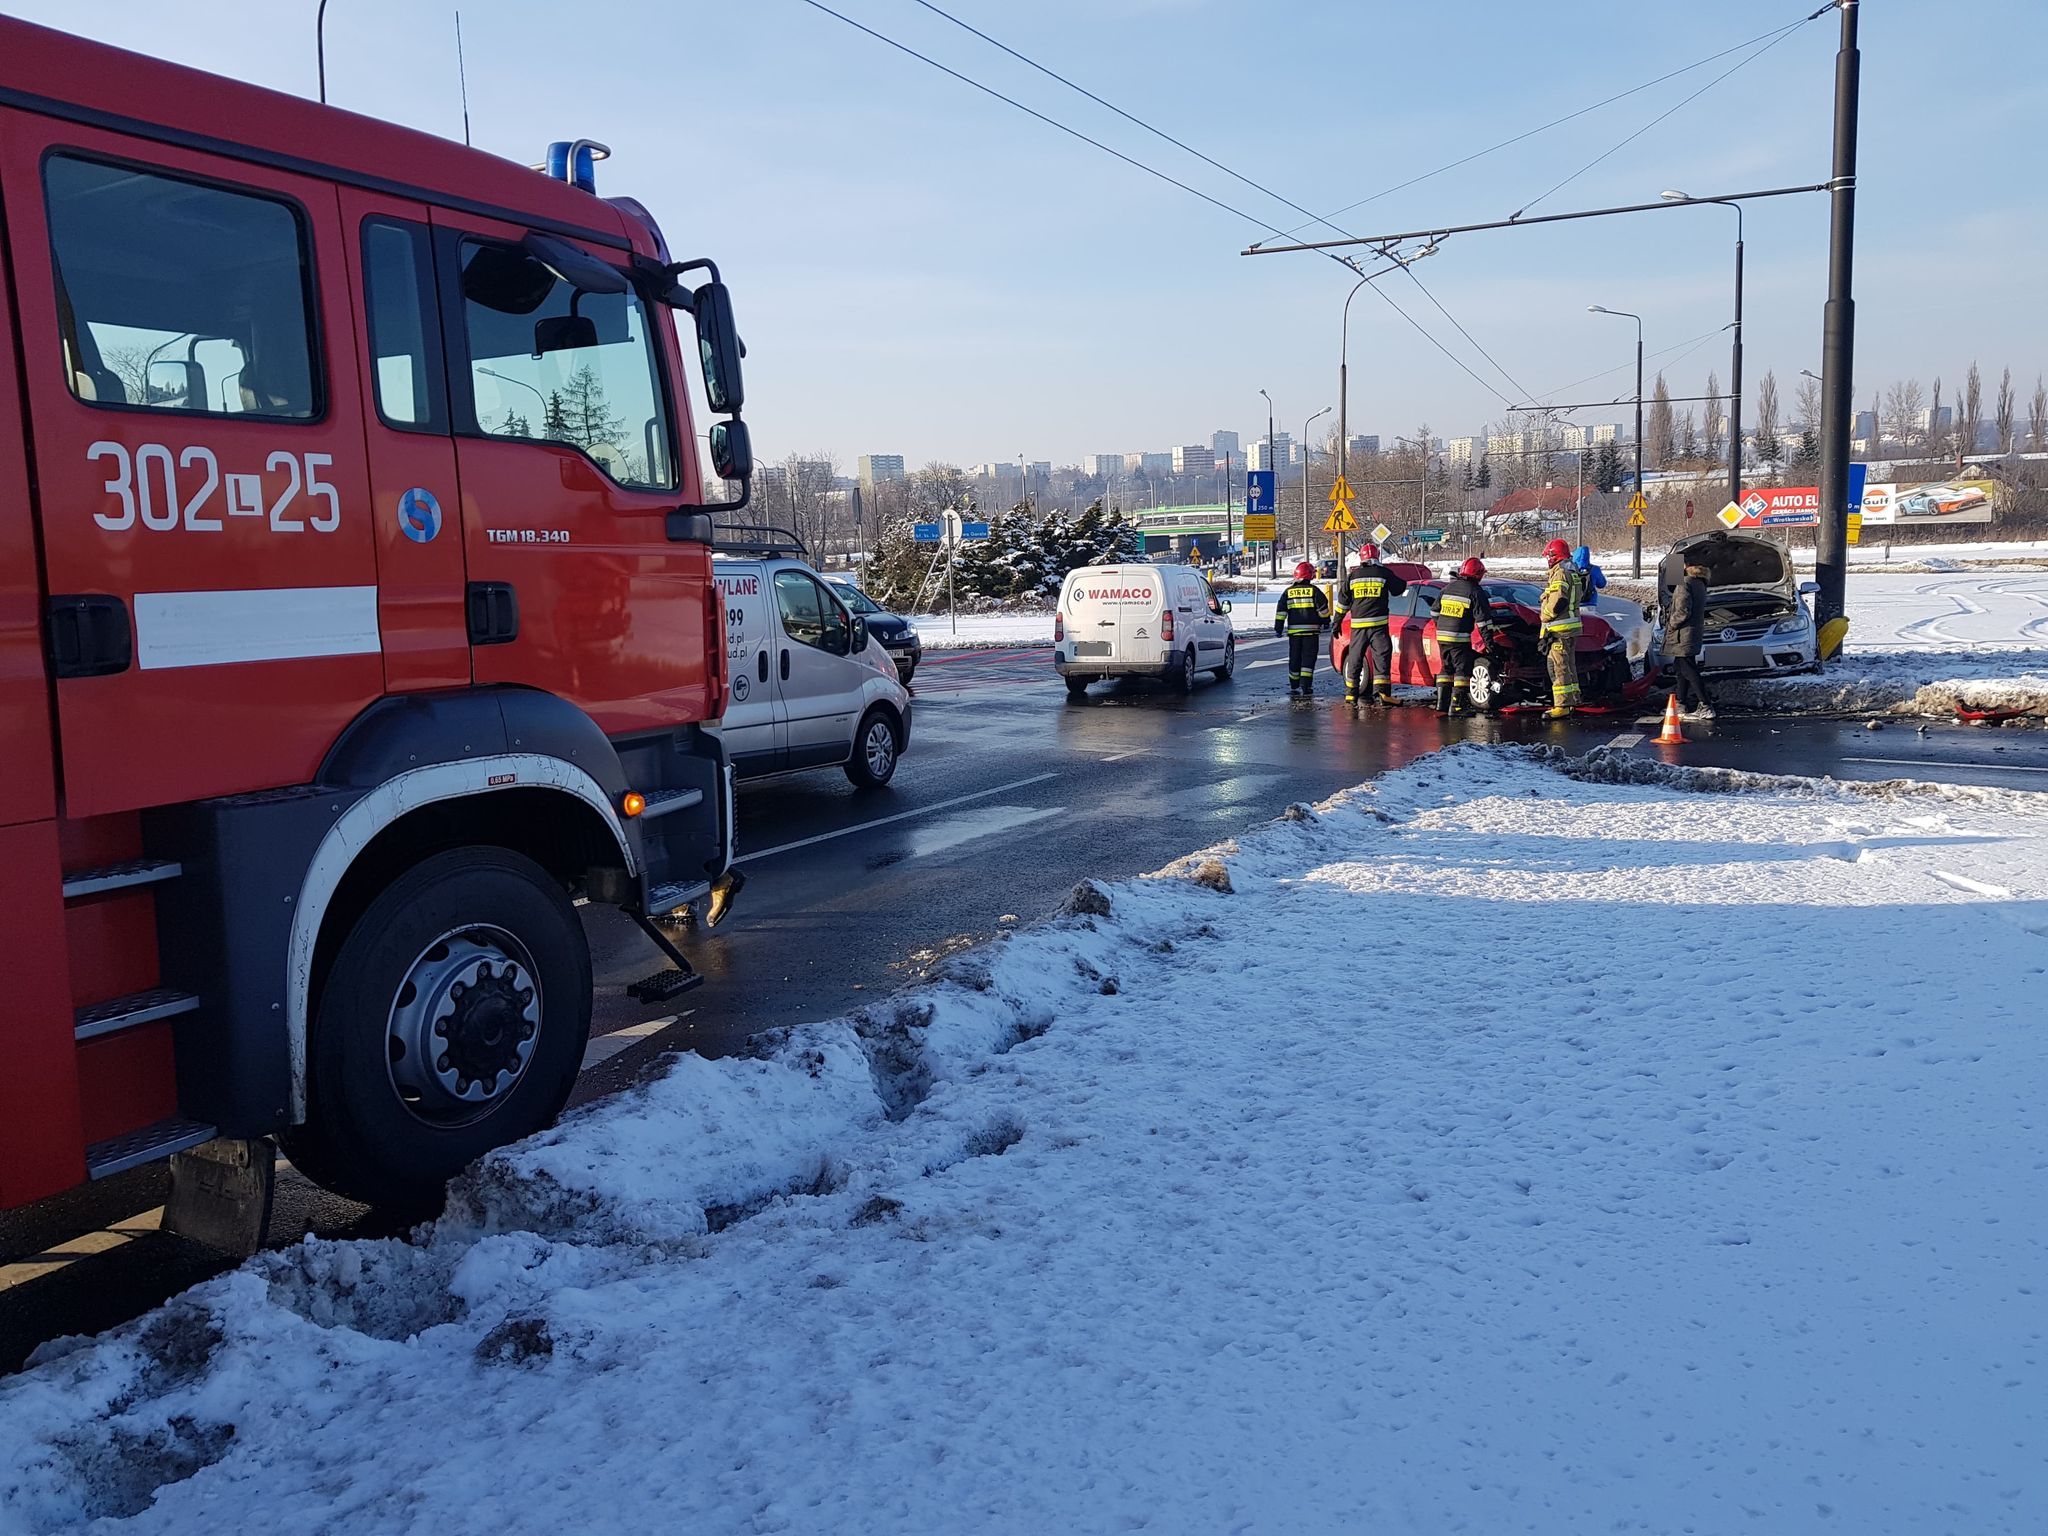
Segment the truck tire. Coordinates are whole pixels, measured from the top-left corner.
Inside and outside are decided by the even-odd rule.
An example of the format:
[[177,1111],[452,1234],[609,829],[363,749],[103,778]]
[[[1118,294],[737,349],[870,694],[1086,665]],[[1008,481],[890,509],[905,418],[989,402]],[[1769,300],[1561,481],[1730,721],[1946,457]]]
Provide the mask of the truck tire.
[[1184,695],[1189,694],[1194,690],[1197,669],[1195,649],[1191,645],[1181,655],[1178,666],[1170,676],[1170,685],[1175,692]]
[[291,1160],[316,1182],[352,1198],[405,1213],[432,1214],[448,1180],[484,1153],[553,1123],[575,1083],[589,1036],[593,978],[587,940],[565,890],[537,862],[508,849],[469,846],[434,855],[397,878],[369,904],[337,949],[312,1011],[307,1068],[307,1120],[282,1138]]
[[853,743],[853,753],[845,765],[845,773],[857,790],[878,790],[890,781],[896,769],[901,749],[901,742],[896,723],[884,709],[873,708],[862,718]]

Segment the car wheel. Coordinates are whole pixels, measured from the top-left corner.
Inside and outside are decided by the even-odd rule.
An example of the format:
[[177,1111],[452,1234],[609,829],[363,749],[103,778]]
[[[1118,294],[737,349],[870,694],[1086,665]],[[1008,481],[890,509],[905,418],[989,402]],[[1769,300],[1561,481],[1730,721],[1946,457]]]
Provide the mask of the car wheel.
[[1234,637],[1226,639],[1223,663],[1213,671],[1218,682],[1228,682],[1233,675],[1235,662]]
[[1491,712],[1494,707],[1499,686],[1499,682],[1492,659],[1483,653],[1473,657],[1468,694],[1471,704],[1482,712]]
[[1069,701],[1079,701],[1086,697],[1089,686],[1090,680],[1082,677],[1070,676],[1064,679],[1067,694]]
[[855,737],[853,754],[845,765],[846,775],[856,788],[862,790],[879,789],[888,783],[896,770],[901,747],[896,725],[886,712],[878,708],[870,710],[863,718]]
[[307,1120],[281,1137],[293,1162],[317,1182],[351,1198],[405,1212],[432,1213],[449,1178],[488,1151],[552,1124],[570,1095],[587,1045],[592,1003],[591,963],[585,933],[565,891],[537,862],[511,850],[471,846],[437,854],[402,875],[373,900],[348,931],[319,989],[309,1039]]
[[900,684],[908,688],[916,669],[916,663],[898,663],[897,670]]
[[1175,692],[1185,695],[1192,692],[1195,685],[1196,673],[1196,654],[1193,647],[1189,647],[1180,657],[1180,664],[1170,679]]

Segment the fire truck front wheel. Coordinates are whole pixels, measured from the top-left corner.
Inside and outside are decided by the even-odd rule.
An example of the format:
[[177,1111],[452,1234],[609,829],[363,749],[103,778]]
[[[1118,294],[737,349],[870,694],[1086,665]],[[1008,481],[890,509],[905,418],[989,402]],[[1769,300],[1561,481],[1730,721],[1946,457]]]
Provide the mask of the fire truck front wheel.
[[557,1117],[575,1082],[588,1039],[592,990],[591,961],[582,926],[562,886],[536,862],[511,850],[485,847],[443,851],[405,872],[371,902],[343,940],[322,986],[309,1040],[307,1122],[285,1137],[288,1154],[309,1177],[339,1193],[376,1205],[423,1213],[437,1206],[447,1180],[485,1152],[543,1128]]

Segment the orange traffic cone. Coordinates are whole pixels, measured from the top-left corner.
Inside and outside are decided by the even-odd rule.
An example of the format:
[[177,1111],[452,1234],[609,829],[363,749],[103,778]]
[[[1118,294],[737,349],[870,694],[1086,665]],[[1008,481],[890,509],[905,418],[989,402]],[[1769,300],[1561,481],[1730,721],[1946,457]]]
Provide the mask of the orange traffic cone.
[[1685,744],[1686,738],[1683,736],[1679,708],[1675,693],[1668,698],[1661,734],[1654,739],[1655,744]]

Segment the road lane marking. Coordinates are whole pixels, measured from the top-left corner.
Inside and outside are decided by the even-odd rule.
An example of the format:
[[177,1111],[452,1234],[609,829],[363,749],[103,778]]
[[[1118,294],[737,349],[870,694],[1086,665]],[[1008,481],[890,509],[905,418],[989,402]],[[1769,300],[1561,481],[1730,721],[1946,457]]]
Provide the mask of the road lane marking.
[[1850,763],[1915,767],[1926,769],[1963,769],[1990,772],[2048,773],[2048,767],[2009,764],[1954,762],[1876,757],[1845,757],[1839,761]]
[[620,1053],[642,1040],[693,1015],[696,1010],[693,1009],[621,1028],[591,1040],[588,1044],[581,1063],[580,1071],[586,1071]]
[[1607,745],[1611,748],[1631,748],[1640,744],[1645,740],[1644,736],[1638,732],[1624,732],[1614,737]]
[[797,840],[756,852],[742,854],[736,863],[753,862],[805,847],[870,830],[1017,789],[1058,777],[1058,772],[1044,773],[857,825]]
[[1141,748],[1120,753],[1100,759],[1102,763],[1110,763],[1122,761],[1130,758],[1145,755],[1154,749],[1148,748]]

